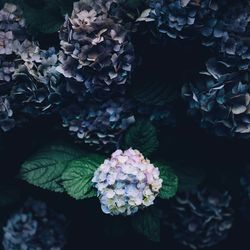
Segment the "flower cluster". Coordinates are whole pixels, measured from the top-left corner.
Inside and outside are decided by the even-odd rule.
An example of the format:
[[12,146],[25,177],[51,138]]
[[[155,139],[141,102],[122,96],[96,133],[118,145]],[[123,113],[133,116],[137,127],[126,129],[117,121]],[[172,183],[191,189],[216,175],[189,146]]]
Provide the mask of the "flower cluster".
[[77,137],[77,141],[82,140],[87,144],[91,146],[96,146],[97,149],[103,149],[112,151],[118,147],[118,143],[120,140],[123,133],[131,124],[135,122],[135,118],[133,112],[133,105],[130,100],[126,100],[125,98],[115,98],[117,99],[107,101],[101,104],[97,102],[93,101],[86,102],[81,105],[77,104],[75,105],[73,104],[67,107],[62,110],[61,114],[63,121],[63,126],[68,128],[71,134]]
[[226,238],[233,223],[233,210],[231,206],[231,200],[232,198],[228,192],[221,192],[217,190],[212,190],[204,188],[203,189],[195,190],[177,195],[171,203],[171,208],[168,212],[167,219],[167,224],[172,230],[176,239],[181,243],[193,249],[199,249],[214,246]]
[[52,113],[56,111],[61,101],[59,90],[59,86],[62,81],[60,75],[56,70],[58,59],[57,54],[54,48],[47,50],[42,50],[34,41],[30,40],[21,11],[16,5],[6,3],[0,13],[0,98],[0,128],[4,131],[8,131],[13,128],[22,124],[30,118]]
[[58,58],[55,50],[52,46],[52,48],[45,50],[38,49],[38,53],[36,55],[36,60],[30,60],[23,65],[20,65],[15,71],[13,78],[14,86],[12,87],[11,96],[16,109],[17,110],[29,116],[34,117],[53,113],[58,110],[61,103],[61,91],[63,82],[60,74],[56,71],[56,67],[58,62]]
[[94,2],[88,1],[74,3],[71,19],[68,16],[60,31],[61,49],[59,53],[53,47],[46,50],[41,49],[38,43],[31,40],[26,28],[22,13],[15,4],[5,4],[0,14],[0,128],[4,131],[8,131],[17,126],[23,125],[27,121],[36,117],[53,114],[59,111],[62,118],[63,127],[69,127],[71,134],[77,134],[77,138],[91,145],[96,145],[98,150],[104,147],[115,150],[123,132],[134,120],[133,106],[132,102],[124,97],[127,84],[129,82],[133,59],[133,47],[127,29],[121,25],[116,14],[119,9],[114,9],[109,17],[109,11],[114,2],[99,0]]
[[8,3],[6,3],[3,8],[3,9],[0,10],[0,54],[10,55],[18,49],[17,45],[21,42],[25,40],[27,35],[25,27],[25,22],[23,18],[22,17],[22,12],[16,5]]
[[12,107],[11,101],[10,94],[13,84],[13,75],[16,68],[20,63],[17,59],[18,57],[19,46],[26,38],[27,34],[26,32],[24,19],[22,17],[22,12],[16,5],[12,4],[6,3],[0,11],[0,129],[5,132],[15,127],[16,123],[14,115],[14,111]]
[[108,13],[110,4],[114,1],[106,1],[99,0],[91,2],[75,2],[71,17],[66,17],[66,20],[60,30],[61,48],[59,59],[61,64],[58,67],[58,71],[69,79],[69,90],[72,91],[77,85],[79,90],[75,93],[78,98],[82,98],[87,94],[91,94],[91,97],[98,100],[104,100],[109,98],[114,94],[124,93],[131,74],[134,55],[133,47],[127,30],[117,21],[109,17]]
[[196,80],[185,85],[182,90],[183,96],[187,101],[189,105],[189,113],[198,120],[202,127],[206,128],[219,136],[233,136],[249,138],[250,132],[250,117],[249,113],[250,105],[250,97],[249,72],[239,72],[235,67],[230,67],[222,61],[212,57],[206,64],[206,71],[200,73]]
[[202,34],[205,39],[203,39],[205,45],[210,47],[214,47],[216,53],[228,57],[235,62],[241,68],[248,68],[250,60],[250,43],[248,37],[249,37],[250,19],[250,5],[249,1],[237,1],[229,7],[224,9],[226,10],[218,17],[212,19],[204,25],[201,31]]
[[139,21],[153,22],[155,27],[153,27],[157,31],[153,33],[157,36],[161,34],[165,35],[171,38],[180,38],[182,39],[197,36],[198,30],[202,28],[202,24],[206,19],[210,19],[216,12],[218,8],[218,4],[214,1],[208,0],[188,0],[184,1],[180,0],[149,0],[149,9],[143,12],[141,16],[138,20]]
[[65,242],[64,236],[65,232],[65,224],[66,220],[64,216],[53,213],[48,209],[46,204],[42,202],[31,199],[29,199],[20,210],[20,211],[11,216],[3,229],[4,233],[3,238],[3,246],[5,250],[28,249],[45,249],[50,250],[57,249],[59,250],[64,248]]
[[152,205],[162,185],[162,180],[160,177],[159,169],[157,168],[146,159],[143,156],[138,150],[134,150],[130,148],[130,149],[124,151],[118,150],[113,153],[110,159],[107,159],[96,171],[92,180],[98,191],[98,195],[101,203],[102,211],[107,214],[116,215],[121,214],[126,216],[135,213],[140,209]]

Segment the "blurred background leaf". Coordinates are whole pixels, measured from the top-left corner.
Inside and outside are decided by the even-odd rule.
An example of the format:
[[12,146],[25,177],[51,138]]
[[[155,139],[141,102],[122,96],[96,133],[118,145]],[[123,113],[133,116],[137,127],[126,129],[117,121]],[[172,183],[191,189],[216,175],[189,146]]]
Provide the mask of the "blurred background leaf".
[[124,141],[123,144],[123,148],[126,149],[131,148],[139,150],[143,155],[147,157],[155,151],[156,151],[159,145],[156,128],[154,126],[149,120],[145,119],[138,119],[135,124],[129,128],[125,135]]
[[154,165],[159,168],[160,173],[160,177],[163,181],[161,191],[160,189],[159,197],[163,199],[169,199],[173,197],[176,193],[178,189],[178,178],[175,174],[173,170],[171,169],[167,163],[162,161],[157,161],[159,162],[154,162]]
[[158,106],[167,105],[165,104],[170,103],[177,99],[179,94],[175,84],[167,84],[169,83],[162,80],[156,78],[150,79],[146,79],[143,81],[139,81],[136,83],[132,85],[132,90],[131,90],[135,99],[141,103],[144,104]]
[[[39,33],[46,33],[44,34],[54,33],[58,31],[60,27],[63,23],[65,18],[65,14],[69,14],[72,12],[74,0],[10,0],[7,2],[11,2],[19,5],[23,12],[27,27],[32,35],[36,35]],[[0,0],[1,7],[6,1]]]
[[149,239],[153,241],[159,242],[160,240],[161,226],[161,218],[162,214],[160,209],[153,207],[140,212],[131,218],[132,225],[136,232],[137,232],[144,235],[145,236]]
[[173,171],[178,177],[178,191],[188,191],[192,189],[196,188],[204,181],[206,177],[206,173],[204,168],[197,163],[181,161],[177,161],[175,162],[169,163]]

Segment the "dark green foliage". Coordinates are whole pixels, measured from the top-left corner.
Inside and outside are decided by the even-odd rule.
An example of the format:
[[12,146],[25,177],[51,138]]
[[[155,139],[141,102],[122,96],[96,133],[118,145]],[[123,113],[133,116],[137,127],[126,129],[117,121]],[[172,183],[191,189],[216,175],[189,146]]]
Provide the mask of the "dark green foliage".
[[73,161],[68,164],[68,167],[64,172],[62,176],[63,185],[67,193],[74,198],[78,200],[79,199],[90,198],[96,196],[96,190],[94,189],[91,181],[94,175],[95,170],[103,163],[105,158],[99,155],[94,155],[88,154],[87,156]]
[[64,15],[71,12],[74,0],[37,0],[33,1],[29,0],[21,0],[17,1],[24,13],[24,17],[26,20],[26,24],[28,28],[33,34],[42,33],[52,33],[57,32],[64,21]]
[[[143,71],[142,75],[138,75],[134,83],[131,88],[131,92],[136,101],[137,107],[137,112],[142,115],[147,116],[154,123],[158,125],[168,125],[173,126],[176,122],[176,112],[174,107],[175,102],[180,96],[180,84],[176,82],[169,82],[169,80],[165,78],[161,79],[158,72],[145,72]],[[141,81],[143,80],[145,76],[145,80]]]
[[206,175],[204,168],[204,163],[202,164],[198,164],[193,162],[187,161],[174,161],[176,162],[171,162],[168,164],[176,175],[177,175],[178,179],[178,191],[188,191],[198,187],[205,179]]
[[152,124],[150,121],[144,119],[140,119],[132,126],[127,131],[125,135],[123,146],[126,149],[131,147],[131,148],[139,150],[146,157],[153,153],[157,149],[159,145],[156,128]]
[[91,197],[96,196],[96,191],[92,188],[93,186],[91,181],[94,175],[95,170],[104,162],[105,158],[104,156],[95,154],[89,154],[69,145],[51,145],[39,151],[22,165],[20,173],[20,177],[24,180],[33,185],[45,189],[56,192],[67,192],[72,197],[78,200]]
[[146,81],[140,82],[132,86],[133,88],[132,87],[133,94],[136,100],[143,104],[149,105],[160,106],[168,104],[166,103],[170,103],[173,101],[177,98],[178,94],[176,87],[177,84],[172,84],[156,78],[157,79],[152,79],[150,80],[146,79]]
[[64,189],[61,183],[61,176],[65,170],[68,166],[69,161],[79,158],[83,155],[82,151],[76,149],[69,146],[56,145],[52,145],[41,150],[24,163],[21,168],[20,177],[29,183],[42,188],[57,192],[63,192]]
[[176,194],[178,187],[178,177],[174,174],[173,170],[169,167],[167,163],[163,162],[155,162],[154,165],[159,168],[160,172],[160,177],[163,181],[162,187],[160,190],[159,197],[163,199],[167,199],[172,198]]
[[136,215],[131,218],[132,225],[135,230],[139,233],[142,234],[152,241],[158,242],[160,241],[161,223],[161,218],[162,214],[160,210],[156,208],[149,208]]

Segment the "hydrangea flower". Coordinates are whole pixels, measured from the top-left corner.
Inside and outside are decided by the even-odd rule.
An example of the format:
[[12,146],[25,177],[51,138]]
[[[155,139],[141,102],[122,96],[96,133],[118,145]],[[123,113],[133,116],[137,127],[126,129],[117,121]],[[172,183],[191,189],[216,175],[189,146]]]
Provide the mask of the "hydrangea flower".
[[47,207],[47,204],[43,202],[31,199],[28,199],[22,208],[11,216],[6,223],[3,229],[3,237],[2,244],[4,250],[40,250],[44,249],[49,250],[59,250],[63,249],[66,243],[65,238],[65,224],[67,221],[64,215],[55,213],[54,211]]
[[102,103],[99,103],[92,100],[87,101],[82,104],[79,103],[70,105],[62,109],[60,114],[61,114],[63,122],[63,126],[69,129],[71,135],[77,137],[77,141],[83,141],[87,144],[94,147],[98,150],[103,150],[106,152],[112,152],[119,147],[119,143],[124,133],[129,126],[135,122],[134,111],[134,107],[133,103],[130,99],[126,99],[121,97],[122,98],[114,98]]
[[220,243],[227,238],[234,221],[234,211],[232,205],[232,197],[228,191],[221,191],[216,189],[206,188],[202,188],[200,189],[196,189],[186,192],[180,193],[171,200],[170,205],[166,214],[166,223],[172,231],[175,239],[180,243],[194,250],[212,247]]
[[196,37],[197,33],[196,28],[200,29],[203,28],[203,23],[206,22],[215,16],[219,7],[217,1],[211,0],[149,0],[149,9],[145,10],[137,20],[140,21],[153,22],[155,27],[153,31],[154,36],[161,38],[165,38],[161,34],[168,37],[173,39],[180,38],[182,39]]
[[226,59],[219,57],[217,58],[210,58],[206,64],[206,70],[200,73],[196,79],[184,85],[182,91],[183,98],[187,101],[189,106],[188,113],[198,121],[201,127],[206,129],[219,136],[226,136],[244,138],[250,138],[250,97],[250,88],[249,79],[250,75],[248,71],[239,71],[237,67],[229,66]]
[[139,210],[149,206],[153,204],[155,199],[158,194],[163,182],[160,176],[159,168],[154,167],[138,150],[134,150],[130,148],[130,149],[124,151],[120,150],[116,150],[112,155],[110,159],[106,159],[102,165],[97,169],[92,180],[98,191],[98,196],[100,200],[102,211],[107,214],[115,215],[119,215],[119,214],[127,216],[135,213]]
[[[56,69],[66,77],[69,92],[75,94],[77,99],[85,99],[85,96],[90,94],[91,97],[99,101],[107,100],[112,96],[116,96],[125,93],[127,86],[131,79],[131,74],[134,64],[134,49],[129,32],[120,23],[121,21],[114,18],[109,15],[110,5],[115,1],[111,0],[97,0],[93,1],[83,1],[75,2],[73,6],[73,11],[71,17],[66,16],[65,22],[61,28],[59,34],[61,49],[59,56],[60,65]],[[77,86],[78,91],[74,91]]]

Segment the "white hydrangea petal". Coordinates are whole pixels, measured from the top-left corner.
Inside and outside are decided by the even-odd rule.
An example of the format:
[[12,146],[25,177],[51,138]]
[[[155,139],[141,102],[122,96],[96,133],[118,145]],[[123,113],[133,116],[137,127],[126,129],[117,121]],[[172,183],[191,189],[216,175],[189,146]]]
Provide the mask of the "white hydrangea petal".
[[137,176],[138,180],[141,181],[145,179],[146,177],[144,173],[143,172],[139,172]]
[[111,185],[115,184],[117,177],[117,173],[110,173],[107,177],[107,182],[110,186]]
[[118,156],[118,159],[119,163],[124,164],[128,159],[128,157],[126,156]]
[[102,204],[101,207],[102,211],[106,214],[110,214],[110,211],[108,207],[104,204]]
[[117,196],[115,202],[118,208],[125,207],[126,203],[123,198],[124,197],[121,197]]
[[129,196],[135,197],[139,195],[139,191],[136,186],[135,186],[131,184],[132,185],[128,185],[126,189],[126,194]]
[[123,189],[116,189],[115,192],[117,195],[124,195],[125,194],[125,190]]
[[106,180],[107,174],[108,173],[102,172],[101,172],[98,177],[98,181],[101,182]]
[[101,192],[105,189],[107,188],[108,184],[109,183],[104,183],[106,182],[102,183],[98,183],[96,186],[99,192]]
[[126,180],[127,179],[127,175],[121,172],[122,173],[119,173],[117,177],[119,181],[120,180]]
[[138,196],[135,200],[135,204],[138,206],[142,204],[143,203],[143,199],[139,197]]
[[115,196],[115,192],[112,190],[110,189],[106,191],[106,194],[107,198],[111,199],[112,198]]
[[123,151],[122,153],[122,150],[117,150],[112,154],[112,158],[119,157],[117,156],[122,155]]
[[105,173],[108,173],[110,170],[110,165],[108,164],[103,164],[100,166],[100,170]]

